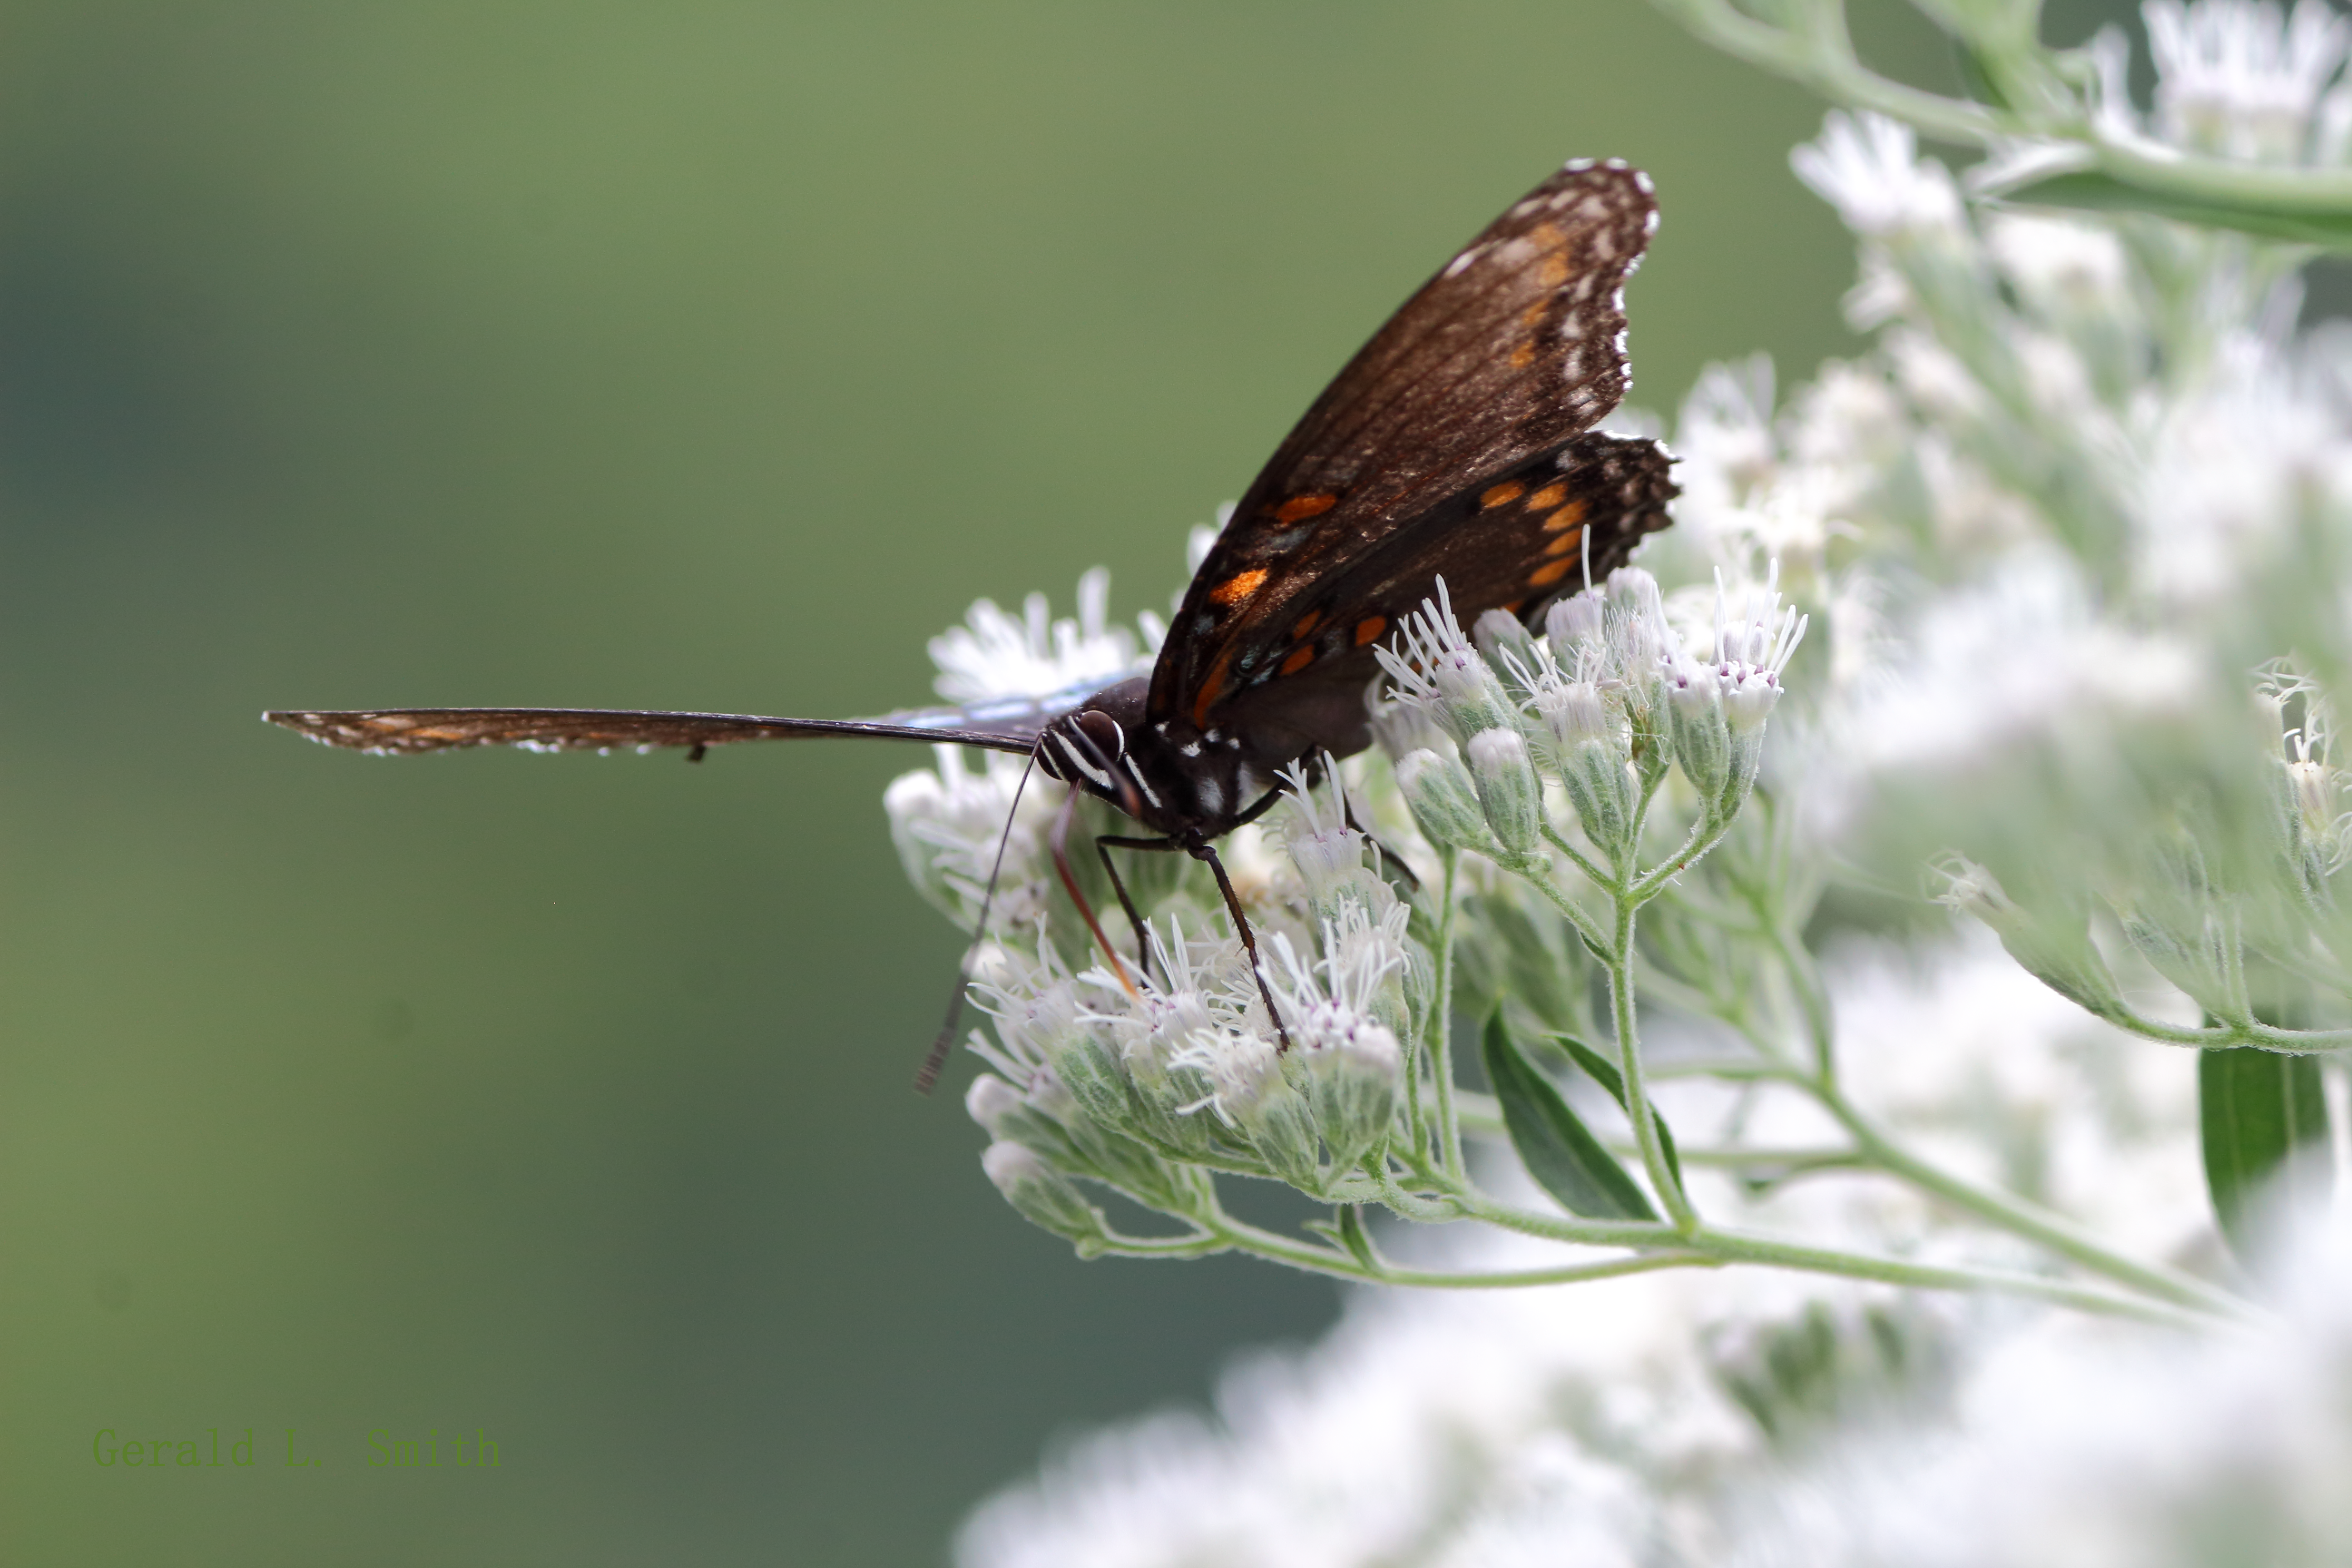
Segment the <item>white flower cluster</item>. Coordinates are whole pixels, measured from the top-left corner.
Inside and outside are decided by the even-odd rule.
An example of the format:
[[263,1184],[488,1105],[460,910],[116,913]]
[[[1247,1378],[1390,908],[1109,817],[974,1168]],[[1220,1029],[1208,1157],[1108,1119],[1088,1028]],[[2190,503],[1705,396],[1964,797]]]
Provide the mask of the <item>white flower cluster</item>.
[[1475,851],[1505,866],[1539,868],[1549,822],[1542,776],[1558,780],[1587,839],[1612,865],[1629,866],[1640,828],[1640,804],[1674,763],[1696,794],[1703,820],[1724,823],[1737,813],[1758,775],[1765,720],[1781,696],[1781,673],[1805,631],[1805,617],[1780,604],[1775,565],[1762,587],[1734,597],[1718,578],[1713,635],[1694,650],[1670,626],[1655,577],[1637,567],[1619,568],[1606,584],[1558,600],[1546,611],[1544,641],[1536,640],[1511,615],[1489,611],[1465,637],[1444,594],[1404,620],[1394,647],[1377,650],[1399,710],[1375,714],[1375,726],[1395,761],[1397,781],[1423,831],[1434,843]]
[[[1995,1506],[2004,1527],[2025,1521],[1995,1488],[2026,1478],[2026,1467],[1971,1445],[1975,1473],[1927,1468],[1958,1445],[1952,1415],[2009,1433],[2101,1434],[2103,1447],[2033,1442],[2045,1502],[2103,1470],[2116,1438],[2132,1442],[2143,1489],[2162,1485],[2166,1444],[2202,1442],[2194,1420],[2145,1432],[2102,1415],[2161,1342],[2102,1324],[2087,1334],[1986,1306],[1907,1299],[1880,1287],[1707,1273],[1498,1294],[1358,1291],[1338,1330],[1307,1352],[1246,1359],[1225,1378],[1213,1420],[1170,1415],[1104,1432],[974,1513],[958,1544],[962,1568],[1171,1568],[1183,1563],[1353,1568],[1405,1559],[1450,1565],[1556,1562],[1602,1564],[1848,1562],[1805,1552],[1808,1542],[1871,1542],[1903,1521],[1898,1480],[1926,1479],[1946,1542],[1920,1563],[2042,1561],[1967,1553],[1987,1526],[1969,1509]],[[1865,1079],[1858,1087],[1911,1134],[1960,1153],[1982,1178],[2014,1177],[2140,1240],[2177,1247],[2196,1226],[2191,1065],[2089,1023],[1980,942],[1967,942],[1926,963],[1885,943],[1855,947],[1833,971],[1843,1037]],[[1980,1247],[1942,1212],[1865,1177],[1793,1184],[1747,1206],[1751,1223],[1802,1208],[1840,1233],[1932,1253]],[[1797,1106],[1687,1096],[1670,1103],[1686,1137],[1744,1116],[1758,1138],[1797,1149],[1822,1137]],[[1509,1266],[1543,1255],[1534,1243],[1489,1233],[1444,1244],[1453,1260]],[[2121,1495],[2101,1500],[2100,1529],[2138,1528]],[[2100,1342],[2121,1350],[2053,1367]],[[2052,1377],[2038,1388],[2018,1375],[2029,1364]],[[2248,1403],[2216,1384],[2198,1396]],[[2352,1437],[2352,1408],[2334,1429]]]
[[[1265,966],[1254,973],[1241,939],[1196,887],[1169,886],[1150,913],[1148,964],[1077,958],[1054,943],[1055,910],[1041,841],[1058,791],[1035,778],[1006,831],[1018,767],[996,758],[978,775],[944,755],[938,772],[903,776],[885,797],[911,879],[943,909],[970,925],[992,870],[1005,921],[985,948],[977,987],[996,1035],[976,1046],[997,1072],[974,1088],[971,1110],[1000,1142],[1027,1151],[992,1152],[987,1169],[1024,1213],[1087,1247],[1106,1234],[1065,1178],[1090,1179],[1150,1200],[1180,1198],[1184,1162],[1271,1176],[1323,1195],[1377,1162],[1411,1117],[1408,1046],[1428,1025],[1430,962],[1406,936],[1409,909],[1370,865],[1338,765],[1323,759],[1324,796],[1303,771],[1289,775],[1284,876],[1262,878],[1252,907]],[[1505,615],[1487,616],[1475,642],[1454,620],[1443,589],[1380,655],[1397,691],[1376,715],[1412,820],[1431,842],[1540,872],[1543,836],[1576,826],[1612,863],[1630,856],[1645,792],[1676,759],[1706,820],[1728,820],[1754,782],[1765,724],[1804,621],[1771,590],[1721,600],[1709,642],[1688,651],[1667,626],[1654,579],[1632,568],[1552,606],[1542,640]],[[1549,779],[1571,809],[1562,815],[1546,798]]]
[[[2323,0],[2298,0],[2288,13],[2270,0],[2149,0],[2143,12],[2158,79],[2153,129],[2168,144],[2243,161],[2281,163],[2343,162],[2352,127],[2352,90],[2334,83],[2352,45],[2352,24]],[[2129,123],[2121,40],[2111,34],[2101,62],[2108,81],[2103,98],[2115,119]]]

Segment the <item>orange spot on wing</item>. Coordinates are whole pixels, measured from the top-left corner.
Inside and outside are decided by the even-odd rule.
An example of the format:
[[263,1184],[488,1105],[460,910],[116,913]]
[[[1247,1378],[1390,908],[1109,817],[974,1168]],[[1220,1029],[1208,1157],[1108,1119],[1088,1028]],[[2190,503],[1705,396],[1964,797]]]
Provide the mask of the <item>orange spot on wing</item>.
[[1570,269],[1566,261],[1561,256],[1555,254],[1546,257],[1537,274],[1538,283],[1545,287],[1558,287],[1567,280]]
[[1529,510],[1544,510],[1559,505],[1566,497],[1567,487],[1564,481],[1557,481],[1539,489],[1529,497],[1526,504]]
[[1534,346],[1531,342],[1523,342],[1512,351],[1509,362],[1514,368],[1524,369],[1533,362],[1536,353]]
[[1512,480],[1491,487],[1481,495],[1480,503],[1482,509],[1491,509],[1511,502],[1526,492],[1526,486],[1521,481]]
[[1293,640],[1304,640],[1323,622],[1323,611],[1318,610],[1308,613],[1295,624],[1290,634]]
[[1528,601],[1524,598],[1507,602],[1500,607],[1504,612],[1516,617]]
[[1559,247],[1566,243],[1566,235],[1553,223],[1546,222],[1536,226],[1528,231],[1528,237],[1540,247],[1549,249]]
[[1354,629],[1353,639],[1354,647],[1364,647],[1376,640],[1387,627],[1388,620],[1384,616],[1373,615],[1359,622]]
[[1269,575],[1266,568],[1252,568],[1238,574],[1210,589],[1209,597],[1215,603],[1230,606],[1246,599],[1257,591]]
[[1540,301],[1528,307],[1520,314],[1519,321],[1521,325],[1530,328],[1538,327],[1549,307],[1548,303]]
[[1580,563],[1576,557],[1568,557],[1551,562],[1530,574],[1528,581],[1532,586],[1547,587],[1556,583]]
[[1581,499],[1570,501],[1545,520],[1542,526],[1544,531],[1554,532],[1576,527],[1582,521],[1587,508]]
[[1272,514],[1276,521],[1286,524],[1316,517],[1328,510],[1338,503],[1338,498],[1336,494],[1320,493],[1293,497],[1274,509]]
[[1285,676],[1294,674],[1312,662],[1315,657],[1315,648],[1310,645],[1297,648],[1284,659],[1278,668],[1278,674]]
[[1581,529],[1559,535],[1548,545],[1543,553],[1548,557],[1557,557],[1579,549],[1583,534]]
[[1228,649],[1213,665],[1193,705],[1191,717],[1195,728],[1206,728],[1208,710],[1223,692],[1226,676],[1234,657],[1233,650]]

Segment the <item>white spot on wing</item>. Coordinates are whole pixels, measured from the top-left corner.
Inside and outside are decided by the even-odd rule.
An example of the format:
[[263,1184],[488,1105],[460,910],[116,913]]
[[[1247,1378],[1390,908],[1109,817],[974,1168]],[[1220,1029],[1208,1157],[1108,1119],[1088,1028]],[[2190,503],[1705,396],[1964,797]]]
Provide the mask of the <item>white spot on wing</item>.
[[1473,264],[1479,257],[1482,247],[1474,247],[1457,255],[1444,269],[1442,276],[1449,279],[1454,277]]
[[1633,177],[1636,187],[1645,195],[1654,194],[1654,182],[1644,171],[1634,171]]

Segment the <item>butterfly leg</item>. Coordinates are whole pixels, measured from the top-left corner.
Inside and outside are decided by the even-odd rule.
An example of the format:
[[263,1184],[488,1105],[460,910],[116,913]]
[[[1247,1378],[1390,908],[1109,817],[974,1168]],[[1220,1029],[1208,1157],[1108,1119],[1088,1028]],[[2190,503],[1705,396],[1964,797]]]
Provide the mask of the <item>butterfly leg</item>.
[[1286,1053],[1290,1047],[1290,1039],[1262,970],[1260,954],[1254,931],[1243,910],[1226,871],[1213,847],[1203,841],[1181,845],[1189,854],[1209,865],[1250,961],[1252,972],[1277,1037],[1277,1053]]
[[1157,851],[1171,851],[1179,847],[1173,839],[1164,837],[1148,838],[1106,835],[1096,837],[1095,843],[1102,864],[1127,915],[1137,938],[1144,978],[1150,979],[1151,972],[1148,930],[1121,879],[1117,872],[1109,852],[1112,847]]
[[1059,879],[1099,948],[1109,961],[1113,971],[1131,998],[1140,995],[1125,961],[1109,943],[1094,911],[1079,889],[1067,856],[1067,840],[1080,796],[1075,790],[1066,798],[1049,834],[1050,853]]

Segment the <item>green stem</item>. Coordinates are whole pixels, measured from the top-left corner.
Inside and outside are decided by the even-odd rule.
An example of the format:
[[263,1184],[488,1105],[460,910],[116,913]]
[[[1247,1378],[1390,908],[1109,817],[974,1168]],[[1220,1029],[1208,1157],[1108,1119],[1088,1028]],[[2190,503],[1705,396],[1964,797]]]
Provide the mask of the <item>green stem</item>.
[[1642,875],[1626,895],[1636,908],[1659,895],[1673,878],[1711,849],[1727,834],[1737,813],[1711,813],[1694,825],[1682,846],[1670,858]]
[[1843,16],[1818,23],[1811,37],[1801,37],[1742,14],[1727,0],[1653,0],[1659,7],[1680,20],[1691,31],[1727,52],[1811,87],[1831,100],[1877,110],[1945,140],[1984,146],[2011,126],[1980,105],[1963,102],[1890,81],[1864,68],[1843,37]]
[[[1525,876],[1521,879],[1539,892],[1573,924],[1592,948],[1605,952],[1608,940],[1607,933],[1588,911],[1548,877]],[[1605,888],[1610,885],[1604,878],[1600,884]]]
[[2100,1012],[2099,1016],[2130,1032],[2161,1042],[2211,1049],[2252,1047],[2280,1053],[2319,1055],[2342,1051],[2352,1045],[2352,1029],[2299,1030],[2277,1028],[2253,1018],[2207,1027],[2189,1027],[2167,1025],[2145,1017],[2126,1007],[2110,1007]]
[[2244,1304],[2224,1299],[2210,1305],[2200,1304],[2186,1310],[2042,1277],[1999,1270],[1918,1264],[1901,1259],[1809,1247],[1739,1232],[1707,1228],[1689,1236],[1685,1245],[1724,1263],[1753,1263],[1910,1287],[1966,1290],[1998,1290],[2101,1314],[2128,1317],[2176,1326],[2207,1328],[2217,1316],[2243,1321],[2251,1315]]
[[1639,1049],[1632,970],[1636,900],[1628,893],[1616,898],[1616,926],[1606,967],[1610,976],[1612,1010],[1627,1111],[1649,1180],[1678,1230],[1687,1234],[1698,1226],[1698,1217],[1664,1156],[1654,1107],[1650,1103]]
[[1970,1182],[1913,1155],[1843,1093],[1831,1072],[1833,1031],[1824,987],[1812,955],[1776,921],[1776,945],[1783,970],[1801,996],[1819,999],[1802,1005],[1820,1068],[1816,1077],[1788,1079],[1812,1096],[1855,1140],[1858,1152],[1878,1168],[1968,1214],[2034,1242],[2095,1273],[2196,1310],[2213,1311],[2242,1310],[2232,1298],[2187,1276],[2118,1255],[2066,1219],[2017,1197]]
[[1526,1210],[1501,1203],[1475,1189],[1464,1189],[1455,1199],[1461,1215],[1540,1238],[1584,1246],[1645,1247],[1681,1247],[1687,1245],[1687,1237],[1671,1226],[1653,1221],[1607,1221],[1581,1219],[1568,1215]]
[[1979,1184],[1931,1164],[1908,1152],[1832,1085],[1813,1085],[1815,1098],[1855,1139],[1860,1151],[1876,1166],[1959,1209],[2011,1233],[2031,1240],[2088,1270],[2189,1310],[2213,1314],[2241,1314],[2244,1304],[2229,1294],[2174,1270],[2137,1261],[2114,1252],[2067,1220],[2011,1195]]
[[1449,847],[1444,851],[1443,897],[1444,907],[1440,920],[1436,994],[1430,1024],[1431,1057],[1434,1071],[1441,1168],[1450,1177],[1458,1181],[1464,1171],[1460,1129],[1454,1113],[1451,1041],[1451,998],[1453,953],[1456,920],[1459,853]]
[[1546,820],[1541,830],[1546,840],[1567,858],[1589,879],[1598,886],[1606,887],[1611,886],[1611,879],[1601,868],[1577,849],[1572,843],[1549,822]]

